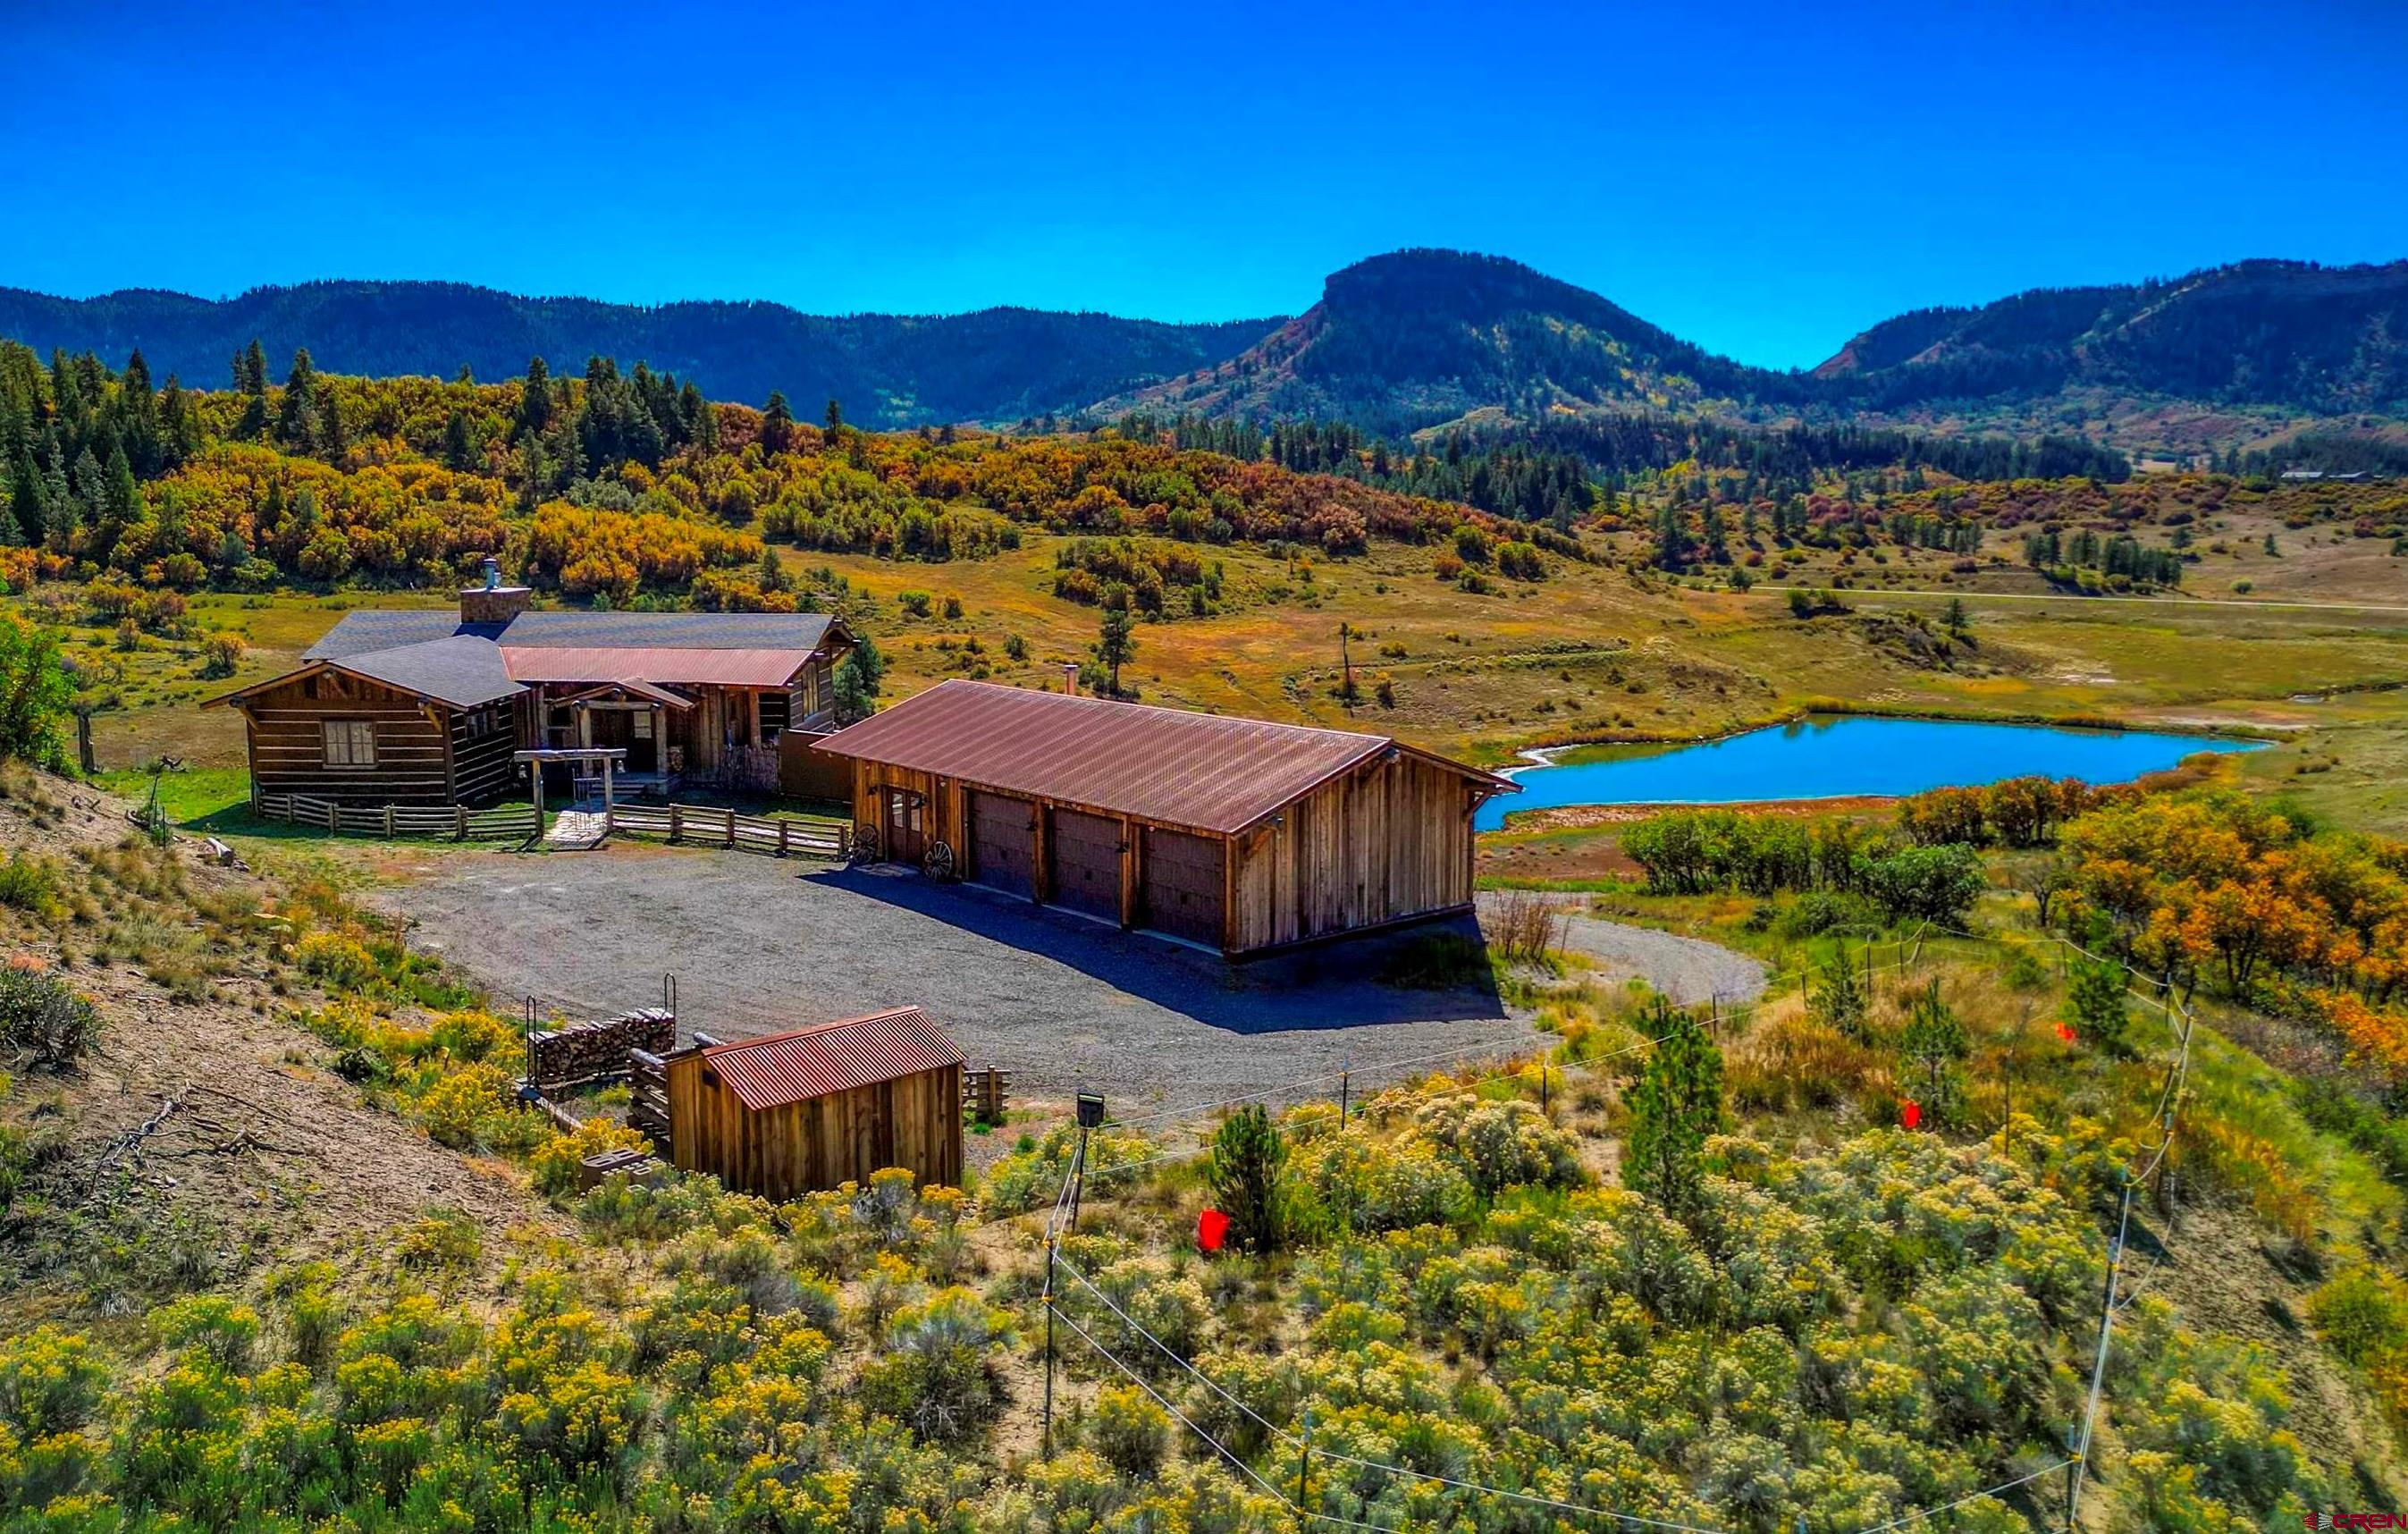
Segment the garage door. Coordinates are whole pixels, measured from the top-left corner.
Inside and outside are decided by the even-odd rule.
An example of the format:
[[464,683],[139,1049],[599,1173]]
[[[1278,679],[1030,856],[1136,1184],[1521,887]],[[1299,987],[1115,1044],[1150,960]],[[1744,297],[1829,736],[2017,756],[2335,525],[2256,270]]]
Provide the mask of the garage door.
[[969,796],[971,878],[983,886],[1024,897],[1034,896],[1034,834],[1036,807],[1028,801],[999,795],[972,791]]
[[1052,898],[1054,904],[1117,923],[1120,916],[1121,824],[1116,820],[1059,809],[1053,810],[1048,839]]
[[1147,826],[1140,872],[1144,925],[1157,931],[1218,949],[1223,945],[1224,876],[1225,843],[1220,839]]

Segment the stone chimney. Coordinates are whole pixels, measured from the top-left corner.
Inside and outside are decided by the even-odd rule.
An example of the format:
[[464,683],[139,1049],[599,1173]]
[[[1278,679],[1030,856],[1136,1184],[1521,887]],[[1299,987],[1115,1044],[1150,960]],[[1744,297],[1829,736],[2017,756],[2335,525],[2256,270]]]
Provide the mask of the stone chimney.
[[526,586],[509,586],[501,583],[498,560],[488,556],[483,562],[483,582],[480,585],[462,588],[459,593],[460,617],[464,624],[504,624],[531,607],[532,592]]
[[1078,663],[1065,662],[1062,666],[1064,693],[1072,695],[1078,695],[1080,668]]

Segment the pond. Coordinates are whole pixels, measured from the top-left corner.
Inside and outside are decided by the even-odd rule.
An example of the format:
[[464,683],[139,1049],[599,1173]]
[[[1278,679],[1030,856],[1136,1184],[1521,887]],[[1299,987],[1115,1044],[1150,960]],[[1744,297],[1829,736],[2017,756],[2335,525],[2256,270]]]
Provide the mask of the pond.
[[1912,794],[1934,787],[1979,784],[2031,774],[2111,784],[2171,767],[2193,753],[2257,750],[2252,742],[2170,733],[1846,716],[1810,716],[1802,720],[1710,741],[1670,746],[1584,747],[1555,753],[1545,765],[1512,769],[1522,792],[1492,799],[1478,811],[1477,829],[1498,829],[1511,812],[1563,806],[1602,804],[1708,804]]

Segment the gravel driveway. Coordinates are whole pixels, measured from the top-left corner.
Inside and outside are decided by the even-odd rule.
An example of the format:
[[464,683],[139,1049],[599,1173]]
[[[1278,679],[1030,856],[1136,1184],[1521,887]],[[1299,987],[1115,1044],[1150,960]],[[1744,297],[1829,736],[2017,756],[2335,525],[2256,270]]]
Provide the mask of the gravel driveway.
[[1529,1049],[1534,1031],[1492,993],[1401,990],[1369,981],[1390,939],[1363,940],[1235,968],[1205,953],[957,884],[936,884],[911,873],[621,843],[595,852],[433,857],[379,897],[414,920],[411,943],[457,961],[501,999],[534,995],[539,1006],[583,1018],[659,1003],[663,973],[676,975],[681,1024],[735,1039],[916,1002],[951,1032],[974,1064],[1002,1065],[1021,1097],[1062,1097],[1081,1087],[1106,1092],[1118,1114],[1262,1093],[1311,1094],[1352,1061],[1361,1079],[1380,1080],[1379,1064],[1461,1051],[1503,1054]]
[[[1002,1065],[1022,1097],[1061,1097],[1080,1087],[1105,1092],[1121,1116],[1254,1094],[1305,1097],[1328,1088],[1351,1062],[1358,1084],[1378,1084],[1400,1073],[1384,1066],[1457,1052],[1502,1055],[1532,1048],[1534,1030],[1490,990],[1429,992],[1376,983],[1385,949],[1414,935],[1361,939],[1236,968],[1195,950],[895,868],[844,868],[744,854],[617,843],[597,852],[431,856],[379,896],[412,919],[411,944],[446,954],[503,999],[526,996],[576,1018],[658,1003],[664,972],[676,975],[681,1024],[724,1038],[746,1037],[916,1002],[952,1033],[974,1064]],[[1616,945],[1603,956],[1672,982],[1676,995],[1742,991],[1754,964],[1706,943],[1579,919],[1573,941]],[[1714,969],[1714,954],[1739,967]]]

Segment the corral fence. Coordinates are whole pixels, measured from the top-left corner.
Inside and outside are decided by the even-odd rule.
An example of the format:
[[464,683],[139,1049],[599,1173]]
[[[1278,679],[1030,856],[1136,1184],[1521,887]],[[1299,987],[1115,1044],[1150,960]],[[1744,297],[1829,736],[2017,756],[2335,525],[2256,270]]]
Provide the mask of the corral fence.
[[660,837],[674,844],[711,846],[756,852],[779,856],[800,855],[842,861],[849,853],[849,827],[841,823],[824,823],[744,815],[733,810],[672,804],[662,805],[614,805],[608,810],[608,831],[611,834]]
[[307,796],[260,794],[253,798],[256,816],[337,834],[362,834],[388,838],[466,840],[530,840],[540,837],[543,827],[539,814],[531,805],[509,805],[479,810],[457,806],[357,806]]

